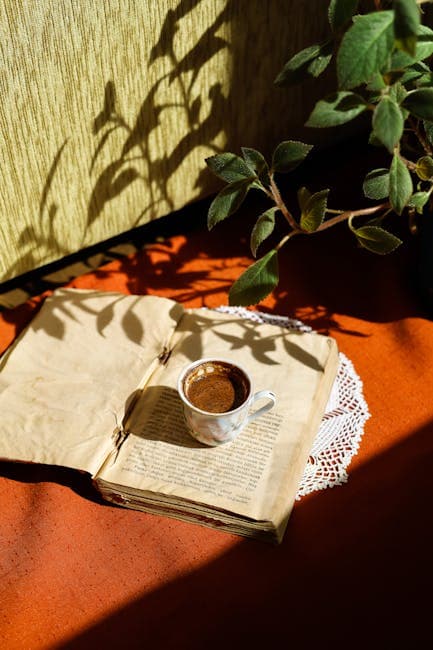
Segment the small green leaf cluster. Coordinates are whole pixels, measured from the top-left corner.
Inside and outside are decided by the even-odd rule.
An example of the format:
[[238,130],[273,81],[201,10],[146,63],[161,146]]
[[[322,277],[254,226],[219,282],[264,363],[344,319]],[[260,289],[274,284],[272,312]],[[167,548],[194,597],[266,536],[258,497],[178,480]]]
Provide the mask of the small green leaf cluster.
[[211,204],[208,215],[208,226],[211,230],[215,225],[235,212],[241,205],[250,189],[258,189],[266,192],[271,184],[271,177],[275,172],[286,173],[297,167],[304,159],[312,147],[301,142],[295,141],[288,141],[280,143],[274,152],[271,169],[261,153],[251,148],[242,148],[242,157],[229,152],[215,155],[206,159],[206,163],[213,173],[228,184],[219,193]]
[[[335,56],[339,90],[317,102],[307,121],[308,126],[319,128],[340,126],[364,114],[371,114],[371,143],[384,146],[391,155],[389,170],[374,169],[370,172],[364,182],[364,194],[371,199],[388,199],[393,212],[400,214],[406,206],[421,211],[431,195],[433,178],[433,75],[427,61],[433,55],[433,30],[422,24],[419,4],[414,0],[393,0],[391,9],[379,10],[362,15],[353,15],[359,6],[356,0],[331,0],[328,15],[332,35],[326,42],[327,49],[332,42],[332,53],[324,66],[322,54],[324,43],[307,48],[290,59],[276,79],[276,85],[289,85],[322,73]],[[416,136],[422,145],[420,157],[413,162],[402,156],[406,145],[412,150]],[[366,244],[359,238],[361,245]]]
[[[208,226],[210,230],[235,212],[242,204],[248,192],[252,189],[261,190],[276,204],[259,215],[251,233],[250,245],[253,256],[257,256],[258,247],[274,232],[276,221],[276,212],[281,211],[296,232],[312,232],[318,228],[323,221],[325,215],[328,190],[311,194],[304,187],[298,194],[300,209],[300,217],[297,222],[288,211],[280,196],[274,177],[275,173],[284,174],[292,171],[301,164],[313,147],[300,141],[289,140],[279,144],[273,154],[270,166],[261,153],[252,148],[242,148],[242,157],[230,152],[215,155],[205,159],[209,169],[227,184],[212,201],[208,213]],[[278,266],[278,247],[275,247],[254,263],[234,284],[229,293],[230,304],[249,305],[259,302],[273,290],[279,281]]]
[[[271,199],[274,205],[259,216],[251,234],[251,249],[255,258],[260,245],[274,232],[277,214],[281,213],[288,223],[289,231],[279,244],[250,266],[233,285],[229,295],[231,304],[250,305],[263,299],[278,284],[278,251],[294,235],[315,233],[345,220],[360,246],[374,253],[385,254],[395,250],[401,243],[400,239],[383,227],[383,220],[394,213],[422,213],[433,192],[433,73],[429,63],[433,54],[433,30],[422,23],[421,0],[374,0],[375,10],[359,14],[359,0],[330,0],[328,8],[329,38],[302,50],[289,59],[275,80],[277,86],[288,86],[319,77],[334,61],[338,83],[336,91],[317,102],[306,122],[306,126],[316,128],[336,128],[362,116],[370,121],[369,144],[384,147],[389,156],[389,165],[368,172],[363,183],[363,191],[366,198],[377,203],[366,208],[340,211],[328,209],[329,188],[311,194],[304,186],[297,190],[299,214],[296,218],[290,213],[282,199],[273,174],[291,171],[304,159],[311,149],[310,145],[291,140],[284,141],[274,150],[271,166],[255,149],[242,149],[242,157],[227,152],[207,159],[208,167],[227,184],[210,205],[208,217],[209,228],[234,213],[242,203],[250,189],[260,189]],[[327,213],[333,213],[337,216],[326,219]]]

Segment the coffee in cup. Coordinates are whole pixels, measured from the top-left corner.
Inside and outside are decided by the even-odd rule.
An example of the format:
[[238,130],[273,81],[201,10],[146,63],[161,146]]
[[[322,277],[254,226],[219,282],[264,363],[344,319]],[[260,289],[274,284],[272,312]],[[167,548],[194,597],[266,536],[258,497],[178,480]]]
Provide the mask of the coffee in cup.
[[[263,390],[253,394],[251,378],[247,371],[239,365],[225,359],[207,358],[198,360],[185,367],[178,378],[178,391],[183,404],[184,417],[190,434],[196,439],[205,444],[213,446],[234,440],[245,426],[272,408],[276,402],[276,396],[272,391]],[[265,398],[268,403],[255,411],[250,412],[250,408],[254,402]]]
[[244,403],[250,394],[250,382],[247,376],[239,367],[224,361],[210,360],[193,367],[190,372],[185,375],[183,382],[183,391],[190,403],[200,410],[212,413],[224,413],[236,409]]

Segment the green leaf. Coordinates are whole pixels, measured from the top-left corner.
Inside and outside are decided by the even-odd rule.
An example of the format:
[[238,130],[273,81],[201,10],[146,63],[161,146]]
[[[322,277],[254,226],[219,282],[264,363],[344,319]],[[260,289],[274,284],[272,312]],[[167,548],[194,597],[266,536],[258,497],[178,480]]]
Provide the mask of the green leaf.
[[[374,217],[368,220],[365,224],[367,226],[377,226],[381,227],[385,215],[381,215],[383,216]],[[352,227],[351,229],[353,232],[357,229]]]
[[429,72],[429,68],[424,63],[420,61],[413,64],[405,68],[404,74],[400,78],[400,83],[404,85],[409,84],[415,81]]
[[251,170],[243,159],[236,155],[228,152],[209,157],[205,160],[208,166],[213,173],[226,182],[231,183],[244,180],[252,176]]
[[363,98],[353,92],[345,91],[340,91],[329,96],[323,100],[319,100],[316,104],[306,124],[308,126],[317,128],[338,126],[351,120],[367,109],[367,105]]
[[420,24],[420,10],[415,0],[394,0],[393,4],[394,14],[394,27],[396,43],[397,47],[412,56],[415,56],[416,51],[417,37]]
[[284,173],[291,171],[299,165],[306,157],[313,147],[310,145],[297,141],[284,141],[278,145],[273,154],[272,167],[274,171]]
[[228,185],[222,189],[212,202],[209,208],[207,221],[209,230],[211,230],[215,225],[235,212],[240,206],[245,198],[248,191],[254,179],[249,179],[235,182]]
[[379,254],[386,254],[391,252],[397,248],[402,242],[399,238],[380,227],[368,225],[353,230],[361,246],[372,252]]
[[298,202],[301,212],[305,210],[307,203],[311,196],[311,192],[305,187],[300,187],[297,193]]
[[401,159],[398,154],[394,154],[390,169],[389,179],[390,201],[392,208],[400,215],[407,204],[412,194],[413,189],[412,180],[409,172],[404,163]]
[[[391,86],[401,79],[402,75],[403,75],[403,71],[399,69],[397,70],[391,69],[393,70],[384,71],[382,74],[387,86]],[[378,96],[378,99],[380,99],[380,96]]]
[[417,81],[416,85],[418,88],[425,87],[432,87],[433,85],[433,73],[429,72],[419,77]]
[[419,178],[425,181],[430,180],[433,176],[433,158],[430,156],[423,156],[417,160],[416,167],[416,172]]
[[383,146],[380,140],[378,140],[378,139],[372,131],[371,131],[369,135],[368,141],[369,145],[377,147],[383,147]]
[[410,199],[408,203],[408,207],[414,207],[419,214],[422,214],[423,208],[429,200],[430,194],[429,192],[420,191],[413,194]]
[[256,257],[258,247],[266,238],[270,236],[274,229],[275,225],[275,213],[279,208],[273,207],[260,215],[251,233],[250,245],[253,256]]
[[258,303],[270,293],[278,283],[279,278],[278,265],[278,254],[276,249],[273,249],[264,256],[250,266],[236,281],[232,286],[229,293],[229,304],[239,306],[249,306]]
[[400,104],[404,99],[408,93],[404,86],[403,86],[401,82],[397,82],[389,88],[389,96],[395,103]]
[[329,189],[325,189],[311,195],[307,201],[301,214],[300,225],[302,229],[308,232],[314,232],[322,223],[325,216],[327,204],[327,198],[329,193]]
[[266,161],[263,155],[259,152],[254,149],[242,147],[241,149],[245,161],[252,173],[257,175],[264,186],[269,186],[270,182],[269,175],[269,169]]
[[309,78],[316,78],[327,68],[332,56],[332,41],[327,41],[320,44],[316,44],[308,47],[295,54],[285,65],[274,81],[275,85],[282,86],[293,85]]
[[388,64],[394,43],[393,18],[395,14],[391,11],[378,11],[358,17],[343,37],[337,57],[337,72],[340,88],[350,89],[368,81],[378,72],[382,71]]
[[407,96],[408,92],[401,82],[398,81],[391,86],[389,90],[389,96],[392,100],[398,104],[403,120],[403,124],[409,115],[409,111],[401,106],[402,103],[406,96]]
[[417,61],[422,61],[430,57],[433,53],[433,31],[430,27],[420,24],[418,31],[418,36],[415,57]]
[[433,144],[433,122],[425,121],[424,120],[423,124],[425,132],[427,139],[430,144]]
[[415,62],[419,62],[425,60],[433,54],[433,31],[425,25],[419,25],[418,34],[414,57],[401,50],[394,52],[392,59],[392,69],[402,69],[406,68]]
[[358,0],[331,0],[328,10],[328,17],[330,25],[333,31],[336,32],[345,26],[351,19],[357,8]]
[[433,88],[422,88],[409,92],[401,105],[408,110],[411,114],[420,119],[431,121],[433,121]]
[[376,73],[367,84],[366,87],[368,91],[373,92],[379,92],[387,87],[387,85],[384,80],[381,74],[380,73]]
[[389,196],[389,169],[379,168],[371,171],[366,175],[363,185],[363,190],[366,197],[376,200],[380,200]]
[[374,134],[387,148],[391,153],[399,141],[403,134],[404,122],[401,111],[397,103],[389,96],[384,96],[375,109],[372,122]]

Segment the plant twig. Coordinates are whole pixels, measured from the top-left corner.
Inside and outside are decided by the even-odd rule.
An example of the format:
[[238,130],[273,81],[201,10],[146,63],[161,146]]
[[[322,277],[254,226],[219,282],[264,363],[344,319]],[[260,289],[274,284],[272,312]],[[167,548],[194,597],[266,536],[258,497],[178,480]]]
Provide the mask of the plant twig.
[[354,217],[361,216],[365,216],[369,215],[374,214],[384,209],[388,209],[390,206],[389,201],[378,205],[367,208],[356,210],[348,210],[337,216],[322,223],[319,227],[315,232],[322,231],[339,223]]
[[409,122],[411,125],[413,129],[413,131],[418,139],[424,150],[427,154],[431,155],[433,152],[432,148],[422,133],[419,127],[419,123],[411,118],[409,118]]
[[352,218],[360,216],[367,216],[378,212],[386,208],[385,216],[392,211],[388,202],[367,208],[357,210],[337,211],[332,212],[338,212],[338,216],[335,217],[326,221],[316,230],[312,232],[303,231],[296,223],[296,228],[282,238],[279,243],[275,246],[275,250],[279,251],[293,236],[302,234],[306,235],[310,235],[320,231],[322,231],[339,223]]
[[296,231],[292,231],[282,238],[279,243],[275,246],[275,250],[278,251],[295,235],[297,234],[301,234],[303,231],[299,229]]
[[399,152],[398,154],[401,160],[403,161],[407,168],[413,171],[416,171],[417,168],[415,163],[411,161],[406,158]]
[[290,225],[294,231],[300,231],[302,232],[294,218],[288,209],[281,196],[277,186],[272,176],[270,178],[270,182],[272,197],[276,205]]

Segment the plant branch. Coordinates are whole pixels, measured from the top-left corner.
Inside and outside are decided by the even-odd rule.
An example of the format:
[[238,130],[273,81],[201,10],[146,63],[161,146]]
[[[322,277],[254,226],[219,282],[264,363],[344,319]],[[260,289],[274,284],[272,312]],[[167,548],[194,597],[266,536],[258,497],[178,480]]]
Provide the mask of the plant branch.
[[270,176],[270,181],[271,191],[272,197],[276,205],[290,225],[294,231],[301,231],[297,223],[285,204],[281,196],[277,186],[272,176]]
[[315,232],[322,231],[348,219],[359,216],[365,216],[374,214],[390,207],[388,202],[378,205],[353,211],[354,210],[348,210],[337,216],[322,223],[319,227]]
[[292,231],[282,238],[279,243],[275,246],[275,250],[278,251],[295,235],[298,234],[302,234],[300,233],[304,232],[299,229],[296,231]]
[[417,168],[415,163],[411,161],[406,158],[399,152],[398,154],[401,160],[403,161],[407,168],[413,171],[416,171]]
[[[355,217],[372,215],[382,210],[386,210],[384,217],[390,212],[392,211],[388,202],[374,206],[357,210],[338,211],[334,210],[331,212],[338,212],[338,216],[335,217],[324,222],[316,231],[310,232],[302,230],[296,223],[296,228],[295,228],[281,239],[279,243],[275,246],[275,250],[279,251],[293,236],[301,234],[313,234],[316,232],[322,231],[339,223]],[[329,212],[332,210],[326,210]]]
[[423,148],[426,153],[430,155],[433,153],[432,148],[425,138],[421,131],[419,127],[419,123],[412,119],[414,118],[409,118],[409,121],[413,129],[413,131],[418,139]]

